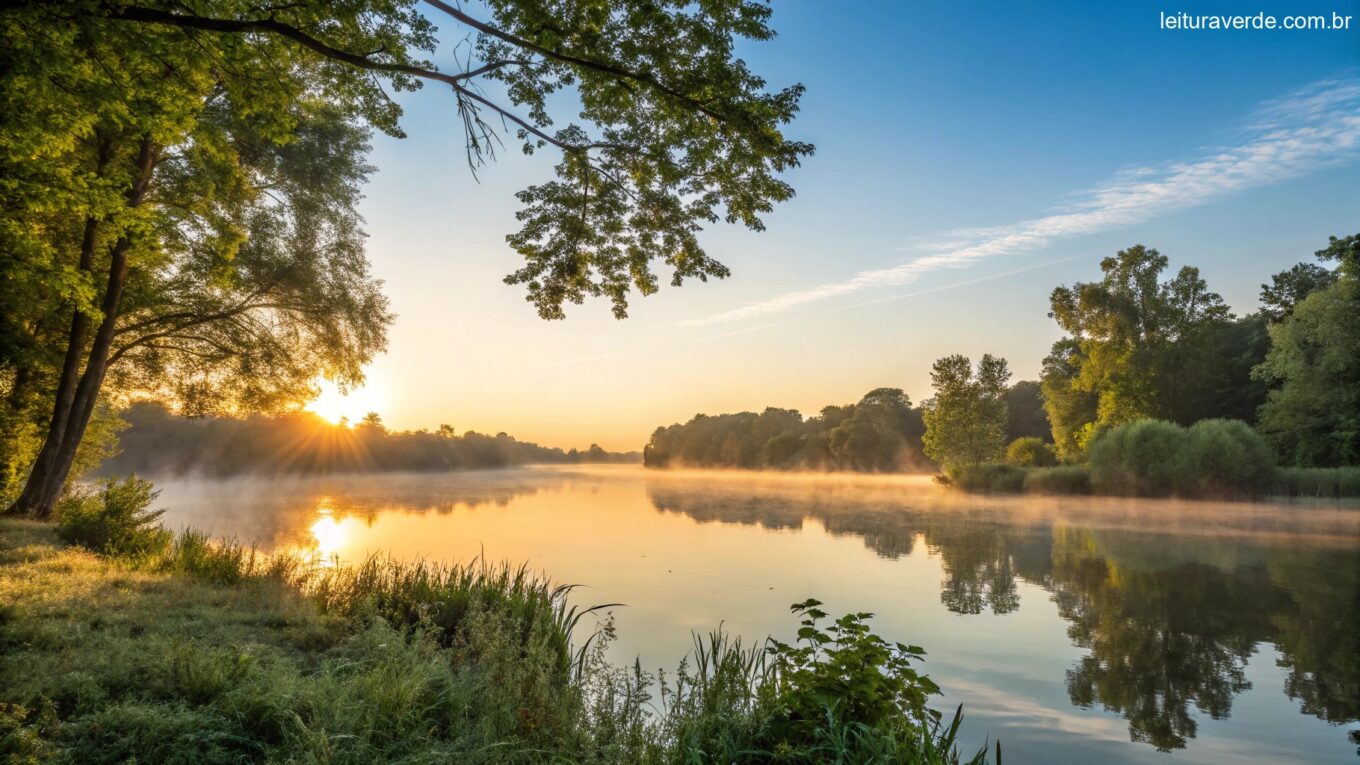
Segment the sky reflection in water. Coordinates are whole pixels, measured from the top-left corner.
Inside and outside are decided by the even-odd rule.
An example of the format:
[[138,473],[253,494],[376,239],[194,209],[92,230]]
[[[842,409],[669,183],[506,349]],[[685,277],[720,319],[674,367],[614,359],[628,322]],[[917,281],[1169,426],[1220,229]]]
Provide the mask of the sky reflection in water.
[[560,582],[580,583],[575,596],[582,604],[620,602],[615,658],[671,669],[690,647],[691,633],[719,625],[753,639],[792,632],[789,603],[816,596],[834,612],[874,610],[880,634],[927,647],[926,669],[945,690],[944,706],[964,702],[968,739],[1001,738],[1009,760],[1043,762],[1167,762],[1175,762],[1356,761],[1356,744],[1346,739],[1360,714],[1360,513],[1356,509],[1216,503],[962,497],[936,489],[925,479],[650,473],[630,467],[250,481],[163,483],[168,522],[273,548],[309,549],[322,562],[355,562],[374,552],[410,559],[528,561]]

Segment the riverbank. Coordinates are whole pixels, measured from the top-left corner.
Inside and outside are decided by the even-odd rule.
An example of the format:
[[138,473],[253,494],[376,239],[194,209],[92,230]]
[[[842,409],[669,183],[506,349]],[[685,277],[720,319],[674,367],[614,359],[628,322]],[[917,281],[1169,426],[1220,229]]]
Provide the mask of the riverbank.
[[1169,485],[1158,491],[1140,490],[1139,481],[1124,479],[1113,487],[1093,481],[1090,468],[1085,465],[1065,465],[1042,467],[1026,467],[1003,464],[982,464],[956,468],[938,480],[967,493],[996,494],[1130,496],[1175,496],[1216,499],[1311,500],[1360,500],[1360,467],[1322,468],[1278,468],[1264,475],[1258,485],[1243,490],[1228,484],[1217,483],[1202,489],[1191,482],[1183,489]]
[[[585,615],[566,606],[563,591],[521,569],[491,566],[441,567],[374,561],[352,568],[322,569],[290,555],[270,558],[187,534],[133,555],[108,556],[61,544],[53,525],[0,518],[0,695],[0,751],[10,762],[322,762],[435,761],[482,762],[673,762],[712,759],[744,762],[853,760],[876,753],[909,762],[958,762],[953,746],[956,725],[935,722],[922,705],[935,686],[907,666],[920,656],[880,642],[867,631],[840,644],[873,670],[860,678],[839,676],[830,650],[808,655],[795,646],[769,656],[718,634],[698,643],[688,666],[665,688],[639,669],[610,667],[602,658],[609,625],[583,646],[572,644],[572,627]],[[883,680],[867,695],[842,681]],[[845,702],[827,716],[815,706],[832,697]],[[802,618],[819,619],[815,605],[802,604]]]

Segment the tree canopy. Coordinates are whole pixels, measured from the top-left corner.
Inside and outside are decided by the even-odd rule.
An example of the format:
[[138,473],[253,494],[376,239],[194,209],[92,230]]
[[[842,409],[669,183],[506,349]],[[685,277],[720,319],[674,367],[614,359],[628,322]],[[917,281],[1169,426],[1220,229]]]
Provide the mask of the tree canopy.
[[723,467],[788,470],[795,469],[883,472],[918,469],[926,466],[920,441],[923,430],[920,413],[899,388],[877,388],[854,404],[823,407],[820,416],[805,419],[798,411],[769,407],[759,414],[748,412],[712,416],[699,414],[686,423],[657,428],[644,451],[644,464],[649,467]]
[[374,412],[354,427],[333,425],[306,411],[241,417],[211,415],[194,418],[177,417],[157,402],[143,401],[132,405],[123,415],[129,426],[121,433],[119,453],[104,461],[99,470],[106,475],[185,476],[227,477],[250,474],[275,475],[382,472],[387,471],[440,471],[531,464],[559,464],[639,462],[639,452],[609,453],[596,444],[585,450],[552,448],[522,441],[503,433],[492,435],[469,431],[458,434],[447,424],[434,431],[390,431]]
[[953,355],[937,360],[933,366],[931,377],[935,394],[923,407],[925,430],[923,438],[925,453],[947,470],[956,467],[1000,461],[1005,447],[1008,420],[1007,385],[1010,375],[1005,359],[985,354],[979,362],[975,371],[970,360],[963,355]]
[[1229,312],[1220,295],[1210,290],[1196,267],[1184,266],[1170,279],[1161,278],[1170,261],[1158,251],[1137,244],[1101,261],[1102,280],[1057,287],[1050,296],[1051,316],[1069,335],[1055,344],[1044,364],[1043,391],[1057,449],[1065,459],[1078,459],[1096,434],[1111,427],[1143,419],[1164,419],[1186,425],[1205,417],[1229,417],[1252,421],[1266,391],[1251,377],[1251,368],[1263,358],[1267,341],[1264,318],[1254,315],[1238,319]]
[[1321,285],[1304,295],[1282,319],[1270,327],[1271,349],[1255,374],[1273,388],[1262,410],[1260,428],[1272,441],[1286,463],[1302,466],[1331,466],[1360,464],[1360,234],[1342,239],[1332,237],[1329,247],[1316,253],[1319,259],[1340,261],[1331,279],[1318,280]]
[[[563,318],[563,304],[603,295],[623,318],[629,293],[657,290],[656,261],[670,268],[672,283],[728,273],[697,244],[702,226],[722,220],[760,229],[762,215],[794,192],[779,176],[813,150],[780,132],[797,111],[801,85],[773,91],[734,54],[738,40],[770,38],[768,5],[738,0],[699,3],[579,0],[546,6],[515,0],[492,0],[483,19],[439,0],[366,0],[264,4],[244,0],[18,3],[0,9],[0,117],[0,198],[6,211],[0,224],[0,365],[7,405],[2,432],[8,455],[36,455],[19,507],[40,514],[50,510],[103,396],[145,394],[174,402],[187,412],[272,410],[307,399],[319,374],[348,386],[361,381],[363,364],[383,349],[391,315],[367,264],[356,206],[365,176],[369,129],[402,136],[396,93],[432,83],[451,89],[473,172],[492,159],[510,133],[527,154],[549,148],[558,155],[555,179],[522,191],[521,229],[507,238],[526,263],[511,276],[544,318]],[[430,63],[440,39],[436,20],[467,36],[447,70]],[[574,98],[576,121],[555,125],[554,114]]]
[[[521,229],[507,238],[527,262],[506,281],[527,286],[528,297],[544,318],[563,318],[565,302],[580,303],[589,295],[609,298],[617,316],[626,316],[629,291],[651,294],[659,284],[650,264],[659,259],[672,270],[671,282],[727,276],[727,268],[706,254],[695,235],[706,224],[723,220],[760,230],[762,216],[794,192],[778,175],[812,152],[811,144],[786,139],[781,130],[796,114],[803,87],[795,84],[774,92],[734,54],[737,41],[771,39],[770,5],[746,0],[710,0],[697,4],[640,0],[576,0],[548,5],[512,0],[491,0],[484,20],[442,0],[358,0],[342,3],[302,2],[270,5],[232,0],[192,3],[135,2],[92,5],[87,10],[96,21],[168,30],[198,45],[236,47],[265,39],[322,62],[346,82],[348,100],[360,101],[378,128],[399,136],[400,108],[381,86],[400,91],[431,83],[450,88],[466,140],[468,161],[475,170],[494,157],[510,132],[526,154],[550,147],[557,152],[556,179],[522,190]],[[469,42],[456,50],[457,69],[441,70],[428,60],[440,38],[436,23],[448,23]],[[576,100],[576,121],[556,125],[560,93]]]
[[1180,345],[1209,323],[1226,320],[1230,315],[1219,294],[1210,292],[1196,268],[1184,266],[1171,281],[1158,281],[1169,261],[1156,250],[1137,245],[1101,261],[1102,281],[1056,287],[1050,298],[1051,316],[1072,336],[1081,352],[1079,370],[1073,387],[1097,393],[1097,422],[1105,426],[1161,415],[1172,404],[1165,399],[1169,388],[1162,381],[1176,374],[1174,358]]

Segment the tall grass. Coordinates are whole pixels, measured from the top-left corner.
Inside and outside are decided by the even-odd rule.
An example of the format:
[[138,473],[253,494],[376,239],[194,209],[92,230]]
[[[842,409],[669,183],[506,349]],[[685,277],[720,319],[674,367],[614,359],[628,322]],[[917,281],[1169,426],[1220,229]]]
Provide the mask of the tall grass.
[[1091,493],[1091,483],[1089,471],[1084,465],[1061,465],[1050,467],[1033,468],[1026,472],[1023,489],[1025,493],[1052,495],[1083,495]]
[[1330,468],[1281,468],[1273,475],[1270,491],[1273,495],[1302,498],[1337,499],[1360,498],[1360,466]]
[[951,468],[947,476],[947,483],[969,493],[1083,495],[1091,493],[1090,473],[1085,466],[1069,465],[1046,467],[1023,467],[1010,464],[984,464]]
[[1014,465],[997,463],[993,464],[962,465],[950,467],[946,474],[949,484],[971,493],[1019,493],[1023,491],[1027,472],[1026,468]]

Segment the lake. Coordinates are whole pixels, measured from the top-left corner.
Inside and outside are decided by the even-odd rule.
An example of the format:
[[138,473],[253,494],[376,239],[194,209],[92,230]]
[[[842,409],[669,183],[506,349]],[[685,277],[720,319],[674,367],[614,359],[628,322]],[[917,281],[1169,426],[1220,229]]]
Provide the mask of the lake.
[[375,552],[406,559],[465,561],[477,556],[528,563],[560,583],[580,584],[572,596],[582,605],[611,603],[619,635],[612,657],[670,671],[691,647],[691,634],[722,626],[749,639],[792,636],[791,603],[815,596],[831,614],[872,610],[874,629],[886,638],[925,646],[924,671],[944,688],[938,708],[965,707],[964,740],[972,747],[1000,738],[1006,762],[1084,763],[1357,762],[1357,741],[1347,739],[1360,717],[1360,509],[1350,507],[1074,498],[969,497],[946,491],[922,477],[768,475],[733,472],[660,472],[627,466],[225,481],[161,481],[167,522],[276,549],[306,549],[327,561],[356,562]]

